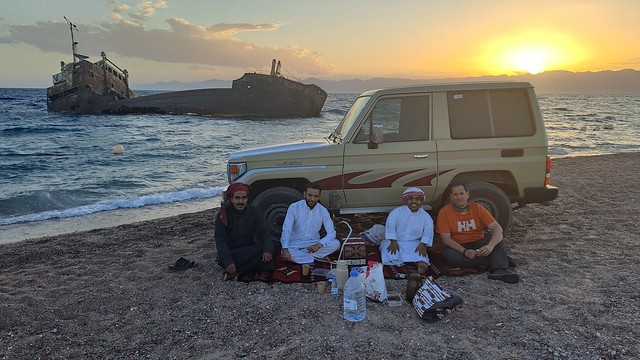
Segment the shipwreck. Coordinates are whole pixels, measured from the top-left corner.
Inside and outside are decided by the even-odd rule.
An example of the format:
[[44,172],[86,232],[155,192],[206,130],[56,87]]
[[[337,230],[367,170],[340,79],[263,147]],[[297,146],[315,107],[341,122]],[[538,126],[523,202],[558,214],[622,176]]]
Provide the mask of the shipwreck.
[[78,53],[74,33],[78,28],[65,17],[71,32],[73,63],[66,64],[61,61],[61,71],[53,76],[53,86],[47,88],[47,111],[52,112],[66,112],[80,114],[185,114],[226,117],[319,117],[328,94],[315,84],[304,84],[299,81],[290,79],[282,75],[280,61],[273,60],[269,74],[250,72],[233,81],[231,88],[219,88],[176,91],[136,97],[129,85],[129,73],[108,59],[105,53],[101,52],[101,60],[94,63],[87,61],[88,57]]

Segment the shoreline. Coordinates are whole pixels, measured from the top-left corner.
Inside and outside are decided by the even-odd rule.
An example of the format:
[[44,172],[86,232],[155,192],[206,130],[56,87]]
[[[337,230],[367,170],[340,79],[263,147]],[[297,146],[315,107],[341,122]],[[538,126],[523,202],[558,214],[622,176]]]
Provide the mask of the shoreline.
[[[191,214],[219,208],[220,196],[212,199],[198,199],[191,201],[176,203],[146,206],[140,208],[122,209],[94,213],[82,216],[14,224],[0,226],[0,245],[18,242],[33,239],[56,236],[80,232],[133,224],[138,222],[169,218],[186,214]],[[604,154],[591,154],[557,155],[552,156],[552,186],[554,176],[553,163],[562,159],[609,156],[623,154],[636,154],[640,157],[640,153],[630,152],[626,153]]]
[[147,221],[168,218],[185,214],[190,214],[218,208],[221,198],[219,196],[208,199],[199,199],[183,202],[145,206],[138,208],[123,208],[115,210],[103,211],[81,216],[13,224],[0,226],[0,245],[18,242],[38,238],[56,236],[113,227]]
[[[366,320],[356,324],[342,318],[342,298],[318,293],[314,283],[223,282],[213,239],[215,209],[106,228],[32,239],[0,246],[0,359],[38,358],[184,358],[207,359],[230,358],[332,359],[355,358],[413,359],[420,358],[480,359],[640,359],[640,330],[635,309],[640,308],[640,278],[636,275],[640,251],[638,247],[640,184],[637,180],[640,153],[621,154],[557,159],[552,168],[551,183],[560,188],[560,195],[550,206],[534,205],[517,210],[511,226],[505,233],[506,250],[515,261],[522,281],[514,285],[489,280],[485,274],[439,277],[436,282],[446,290],[461,297],[465,303],[436,324],[423,321],[407,301],[397,307],[368,301]],[[180,257],[199,262],[197,267],[178,273],[167,269]],[[387,292],[404,294],[407,280],[386,280]]]

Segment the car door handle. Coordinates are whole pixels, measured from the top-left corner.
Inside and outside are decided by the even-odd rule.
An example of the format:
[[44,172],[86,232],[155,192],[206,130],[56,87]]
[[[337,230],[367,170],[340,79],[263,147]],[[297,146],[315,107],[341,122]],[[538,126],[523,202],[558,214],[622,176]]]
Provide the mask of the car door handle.
[[416,158],[427,158],[430,156],[427,154],[414,154],[413,157]]

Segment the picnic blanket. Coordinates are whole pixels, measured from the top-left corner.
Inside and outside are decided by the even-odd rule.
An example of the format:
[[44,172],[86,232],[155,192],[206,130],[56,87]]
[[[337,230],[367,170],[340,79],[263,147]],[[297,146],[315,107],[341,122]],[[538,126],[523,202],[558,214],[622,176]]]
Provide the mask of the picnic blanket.
[[[283,260],[281,256],[276,256],[274,270],[257,270],[245,272],[238,275],[237,280],[244,282],[258,281],[271,282],[296,283],[311,283],[326,280],[326,272],[331,269],[331,263],[316,261],[311,267],[309,275],[303,277],[301,265]],[[456,268],[450,267],[440,253],[440,248],[428,248],[429,256],[431,263],[425,275],[436,278],[443,275],[458,276],[471,273],[479,273],[483,271],[475,268]],[[384,266],[383,268],[385,279],[406,279],[410,274],[418,272],[416,264],[407,264],[401,267],[393,266]],[[381,257],[379,249],[376,245],[366,245],[367,257],[367,262],[372,261],[381,262]],[[280,254],[280,248],[276,248],[275,254]],[[337,260],[337,254],[331,259]]]

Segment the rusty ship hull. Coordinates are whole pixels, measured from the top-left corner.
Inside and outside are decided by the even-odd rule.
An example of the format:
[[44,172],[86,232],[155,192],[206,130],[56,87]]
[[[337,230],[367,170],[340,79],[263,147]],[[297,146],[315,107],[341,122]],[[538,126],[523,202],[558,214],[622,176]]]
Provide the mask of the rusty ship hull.
[[100,113],[115,114],[149,113],[162,114],[189,114],[222,117],[315,117],[319,116],[328,94],[318,86],[311,84],[304,84],[279,76],[254,73],[246,73],[241,78],[234,80],[231,88],[200,89],[169,92],[120,100],[98,109]]
[[104,108],[115,102],[135,96],[134,92],[129,88],[125,72],[114,66],[103,55],[103,59],[95,63],[86,60],[62,65],[61,72],[53,76],[54,85],[47,89],[47,111],[52,112],[94,113],[96,109]]

